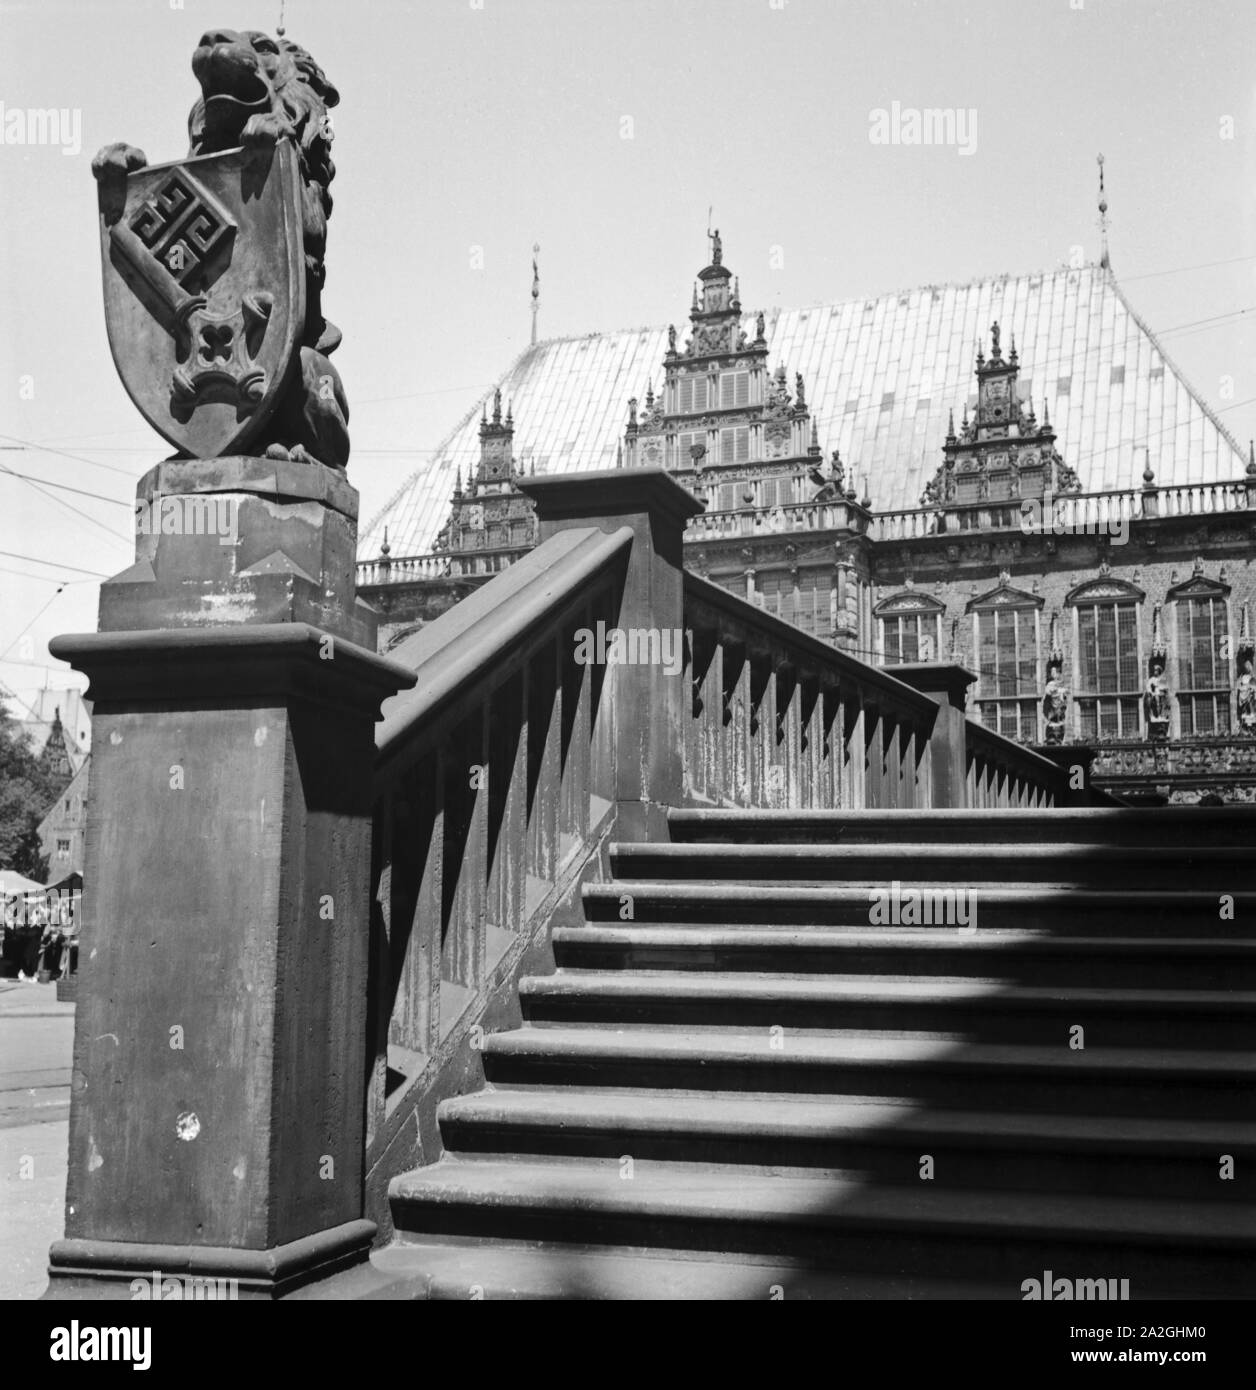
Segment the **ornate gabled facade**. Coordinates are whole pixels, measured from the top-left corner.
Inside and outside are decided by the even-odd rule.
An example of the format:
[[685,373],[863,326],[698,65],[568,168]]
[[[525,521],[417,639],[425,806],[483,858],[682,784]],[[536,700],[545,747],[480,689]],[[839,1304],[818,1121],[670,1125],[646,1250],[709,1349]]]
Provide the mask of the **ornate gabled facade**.
[[[1031,745],[1084,744],[1096,750],[1095,779],[1119,794],[1149,800],[1256,800],[1256,645],[1249,636],[1256,595],[1256,454],[1245,458],[1208,406],[1190,391],[1121,294],[1109,265],[774,314],[746,313],[717,232],[694,290],[684,342],[675,327],[533,345],[514,366],[477,425],[470,418],[365,535],[359,577],[364,596],[382,610],[384,641],[399,640],[531,547],[531,505],[517,489],[519,443],[511,410],[500,416],[503,389],[519,403],[526,469],[547,474],[594,467],[665,467],[707,505],[686,531],[686,564],[701,575],[867,662],[956,661],[975,672],[969,708],[988,728]],[[399,558],[376,538],[390,522],[408,537]],[[474,446],[477,459],[463,488],[458,455]],[[432,490],[453,475],[453,497]]]
[[722,261],[722,246],[718,230],[712,236],[712,262],[698,273],[690,314],[691,333],[683,347],[678,347],[676,327],[670,327],[659,395],[648,384],[643,406],[635,396],[628,401],[628,422],[619,463],[627,467],[665,467],[711,508],[770,507],[809,500],[822,479],[814,478],[822,456],[815,423],[806,405],[804,377],[795,373],[792,396],[785,362],[770,371],[763,313],[755,315],[753,339],[744,327],[738,282]]
[[508,405],[503,420],[501,391],[495,391],[491,420],[485,407],[482,412],[479,432],[480,456],[464,490],[460,473],[455,484],[448,521],[436,538],[435,551],[452,554],[517,552],[535,545],[536,531],[532,505],[515,486],[516,475],[513,453],[514,425],[512,407]]
[[1014,335],[1007,358],[1002,355],[998,320],[991,325],[991,352],[988,360],[979,345],[976,360],[977,399],[972,420],[965,402],[960,430],[956,433],[953,408],[950,414],[942,464],[922,495],[921,504],[961,505],[980,502],[1042,498],[1081,491],[1080,481],[1055,448],[1056,433],[1051,427],[1048,402],[1044,399],[1042,422],[1037,421],[1032,401],[1019,380],[1019,364]]

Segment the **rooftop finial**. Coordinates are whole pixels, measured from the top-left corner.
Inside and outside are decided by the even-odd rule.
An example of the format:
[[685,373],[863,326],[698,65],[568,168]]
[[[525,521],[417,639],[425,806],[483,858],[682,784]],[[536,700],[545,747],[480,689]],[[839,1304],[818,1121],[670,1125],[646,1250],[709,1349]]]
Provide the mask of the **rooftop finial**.
[[276,30],[277,36],[282,39],[286,33],[284,20],[285,0],[280,0],[279,13],[279,18]]
[[1018,360],[1017,355],[1014,331],[1010,335],[1010,345],[1009,361],[1011,365],[1016,365]]
[[496,388],[494,393],[493,422],[496,426],[501,424],[501,404],[502,400],[500,388]]
[[533,277],[531,293],[532,302],[531,319],[531,342],[534,346],[537,341],[538,310],[540,289],[539,284],[539,272],[538,257],[540,248],[538,243],[534,243],[533,250]]
[[1246,470],[1246,473],[1249,478],[1256,478],[1256,447],[1250,439],[1249,441],[1249,459]]
[[1096,156],[1099,172],[1099,197],[1098,208],[1100,216],[1101,246],[1100,266],[1106,270],[1110,268],[1108,240],[1108,226],[1107,217],[1108,205],[1106,199],[1104,173],[1104,157],[1101,153]]
[[948,410],[948,424],[947,439],[951,440],[955,438],[955,427],[953,411],[953,407]]

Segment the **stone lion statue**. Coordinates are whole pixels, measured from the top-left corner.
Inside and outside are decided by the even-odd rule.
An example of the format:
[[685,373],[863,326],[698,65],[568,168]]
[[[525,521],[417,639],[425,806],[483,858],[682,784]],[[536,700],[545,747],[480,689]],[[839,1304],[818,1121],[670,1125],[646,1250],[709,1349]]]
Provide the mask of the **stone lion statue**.
[[[307,298],[305,330],[301,343],[299,367],[253,451],[271,457],[323,463],[343,470],[349,457],[348,406],[342,383],[328,356],[340,344],[342,333],[323,316],[321,304],[327,224],[332,207],[329,185],[335,175],[330,149],[333,133],[328,110],[340,102],[337,90],[306,50],[285,38],[273,39],[261,32],[211,29],[201,37],[191,65],[202,91],[188,118],[191,157],[239,147],[261,147],[290,137],[298,153],[302,187],[302,216]],[[145,152],[122,142],[102,147],[91,164],[104,198],[123,199],[126,174],[147,165]]]

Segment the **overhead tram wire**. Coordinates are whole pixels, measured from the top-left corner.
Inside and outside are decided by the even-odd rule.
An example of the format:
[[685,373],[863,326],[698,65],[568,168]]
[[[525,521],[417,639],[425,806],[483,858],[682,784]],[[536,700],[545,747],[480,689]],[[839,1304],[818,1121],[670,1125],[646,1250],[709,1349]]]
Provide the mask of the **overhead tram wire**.
[[[0,445],[0,450],[9,451],[10,446],[17,446],[12,451],[35,451],[53,454],[74,461],[97,467],[129,477],[133,476],[133,470],[104,463],[73,453],[47,445],[0,433],[0,439],[10,440],[10,445]],[[118,452],[137,452],[133,450],[118,450]]]
[[16,471],[0,465],[3,470],[11,476],[30,482],[40,483],[44,486],[53,488],[102,501],[134,511],[133,505],[121,500],[46,479],[34,477]]
[[15,477],[24,482],[49,500],[64,508],[114,538],[129,544],[133,538],[121,532],[115,531],[87,513],[58,497],[45,491],[41,484],[33,482],[0,463],[0,470]]
[[48,566],[63,571],[69,571],[103,579],[110,577],[103,572],[99,572],[26,555],[0,550],[0,556]]

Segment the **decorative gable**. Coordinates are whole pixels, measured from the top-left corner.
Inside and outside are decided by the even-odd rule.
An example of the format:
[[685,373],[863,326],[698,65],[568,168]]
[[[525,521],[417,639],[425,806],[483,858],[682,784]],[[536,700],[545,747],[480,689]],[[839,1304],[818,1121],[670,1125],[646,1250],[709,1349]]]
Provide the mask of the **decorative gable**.
[[882,617],[908,613],[943,613],[946,605],[929,595],[909,589],[891,595],[880,601],[874,606],[873,613],[878,617]]
[[1042,609],[1045,601],[1042,596],[1014,587],[1008,581],[1006,576],[1001,576],[998,587],[972,599],[966,605],[966,612],[996,608],[1029,608]]
[[1065,597],[1065,604],[1071,606],[1093,602],[1125,600],[1139,602],[1145,601],[1146,595],[1142,589],[1131,583],[1112,576],[1103,576],[1095,580],[1087,581],[1073,588]]
[[1231,592],[1231,586],[1216,580],[1210,579],[1200,574],[1196,574],[1186,581],[1173,586],[1166,592],[1166,601],[1171,602],[1180,599],[1228,598]]

